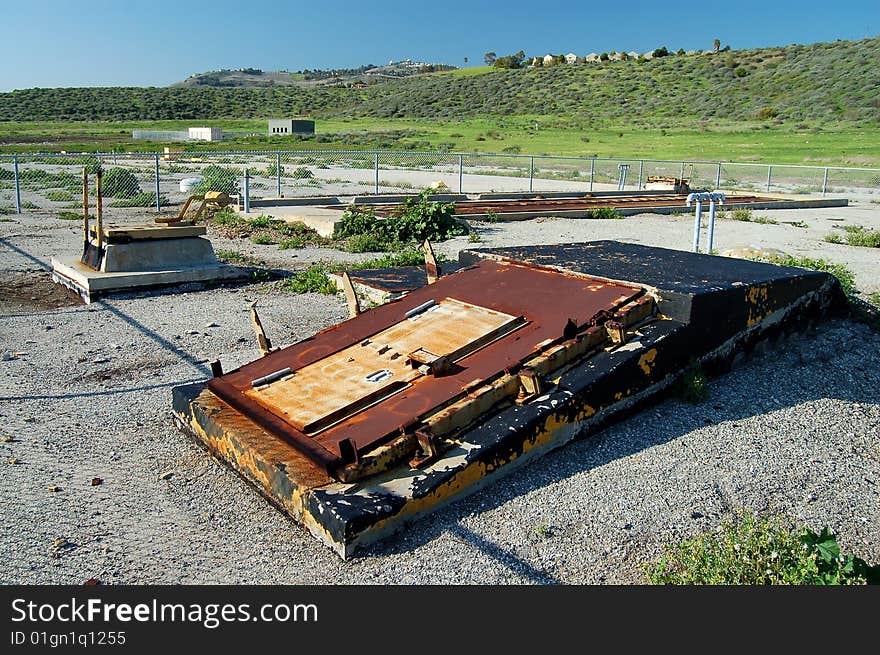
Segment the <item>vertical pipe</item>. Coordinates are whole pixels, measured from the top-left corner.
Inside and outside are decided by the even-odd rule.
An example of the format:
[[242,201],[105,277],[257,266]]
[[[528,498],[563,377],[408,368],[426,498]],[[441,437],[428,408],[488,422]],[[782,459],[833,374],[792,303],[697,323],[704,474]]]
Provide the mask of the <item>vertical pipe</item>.
[[379,161],[380,157],[379,152],[375,152],[375,162],[374,160],[375,167],[375,190],[374,188],[375,195],[379,195]]
[[707,253],[711,254],[713,249],[714,233],[716,210],[716,199],[710,199],[709,221],[708,228],[708,236]]
[[82,186],[83,232],[84,246],[87,246],[89,239],[89,217],[88,176],[87,167],[84,166],[82,170]]
[[593,190],[594,181],[595,163],[595,158],[591,158],[590,174],[589,191],[592,192]]
[[459,154],[459,193],[463,193],[463,155]]
[[822,187],[822,196],[825,197],[827,189],[827,185],[829,173],[829,169],[827,167],[824,169],[824,173]]
[[19,174],[18,157],[17,155],[13,156],[14,178],[14,182],[16,197],[16,214],[22,214],[21,199],[20,178]]
[[718,162],[717,167],[716,183],[715,188],[717,189],[715,190],[720,189],[721,181],[722,170],[722,166],[721,162]]
[[[96,245],[99,251],[103,245],[103,229],[102,206],[102,179],[103,173],[102,168],[99,167],[97,171],[96,188]],[[100,270],[100,263],[98,267]]]
[[702,204],[701,200],[697,199],[696,202],[695,218],[693,240],[693,252],[699,252],[699,244],[701,221]]
[[249,185],[250,183],[249,174],[249,170],[245,167],[244,176],[244,213],[248,214],[250,210]]
[[535,164],[534,156],[531,156],[530,159],[529,183],[529,190],[530,194],[533,190],[534,170],[534,162]]
[[772,165],[768,165],[767,187],[766,188],[766,189],[769,194],[771,187]]
[[156,209],[157,212],[160,212],[161,207],[160,192],[160,183],[159,160],[159,154],[156,152],[154,161],[155,165],[155,187]]
[[280,152],[276,152],[276,196],[280,198],[282,194],[281,193],[281,156]]
[[640,160],[639,162],[638,183],[637,190],[642,190],[643,170],[644,161]]

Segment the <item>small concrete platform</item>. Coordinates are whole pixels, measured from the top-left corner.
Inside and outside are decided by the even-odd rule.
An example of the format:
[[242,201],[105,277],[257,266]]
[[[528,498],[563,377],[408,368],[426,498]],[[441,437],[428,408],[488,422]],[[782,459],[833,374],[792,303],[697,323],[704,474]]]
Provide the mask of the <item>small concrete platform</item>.
[[241,217],[247,219],[262,215],[269,216],[276,219],[291,223],[297,222],[302,223],[316,231],[320,236],[331,237],[342,218],[345,207],[341,204],[337,207],[288,204],[280,205],[264,205],[256,207],[252,203],[250,213],[239,211],[235,212]]
[[241,269],[218,262],[191,266],[180,266],[173,268],[163,269],[115,271],[108,272],[95,270],[85,265],[76,257],[63,257],[51,259],[53,269],[52,278],[54,282],[62,284],[79,294],[83,301],[88,304],[100,297],[116,292],[139,290],[150,288],[168,287],[191,282],[215,282],[241,278],[246,275]]

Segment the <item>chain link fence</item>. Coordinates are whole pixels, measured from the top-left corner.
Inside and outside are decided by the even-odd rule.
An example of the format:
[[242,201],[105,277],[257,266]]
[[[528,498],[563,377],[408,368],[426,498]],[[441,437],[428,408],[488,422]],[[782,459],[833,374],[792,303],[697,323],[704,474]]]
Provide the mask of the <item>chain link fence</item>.
[[103,193],[107,207],[139,207],[156,210],[183,202],[191,195],[213,190],[251,199],[282,197],[350,196],[415,193],[429,187],[459,193],[639,191],[654,177],[687,179],[691,188],[787,195],[834,196],[865,200],[880,199],[880,169],[782,165],[727,162],[701,162],[540,156],[536,155],[376,151],[251,151],[247,152],[182,152],[115,154],[29,154],[0,156],[0,215],[33,211],[73,211],[81,209],[82,169],[92,175],[100,168],[103,172]]

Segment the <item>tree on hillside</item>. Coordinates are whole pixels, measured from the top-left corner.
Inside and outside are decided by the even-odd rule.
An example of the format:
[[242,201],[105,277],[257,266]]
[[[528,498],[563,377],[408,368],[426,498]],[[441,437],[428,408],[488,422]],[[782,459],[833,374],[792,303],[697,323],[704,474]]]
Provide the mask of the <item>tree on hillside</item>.
[[713,52],[717,54],[719,52],[720,46],[720,40],[716,38],[713,43]]
[[469,60],[467,56],[465,56],[464,59],[464,63],[467,64]]
[[653,53],[653,58],[664,57],[670,55],[669,50],[664,46],[655,49]]
[[521,67],[524,59],[525,59],[525,54],[523,50],[521,50],[514,54],[495,58],[493,64],[496,68],[502,68],[517,69]]
[[485,53],[484,58],[484,63],[488,66],[493,65],[495,61],[497,56],[495,52],[490,51],[490,52]]

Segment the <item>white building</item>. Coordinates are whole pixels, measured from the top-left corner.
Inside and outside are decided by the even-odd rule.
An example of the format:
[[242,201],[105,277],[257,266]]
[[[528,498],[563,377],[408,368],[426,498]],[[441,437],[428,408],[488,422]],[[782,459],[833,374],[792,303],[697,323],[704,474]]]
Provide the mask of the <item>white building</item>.
[[188,130],[188,136],[190,140],[207,141],[222,141],[222,129],[217,127],[190,127]]
[[576,54],[572,53],[569,53],[565,55],[565,59],[566,63],[571,64],[572,64],[576,63],[578,58]]

